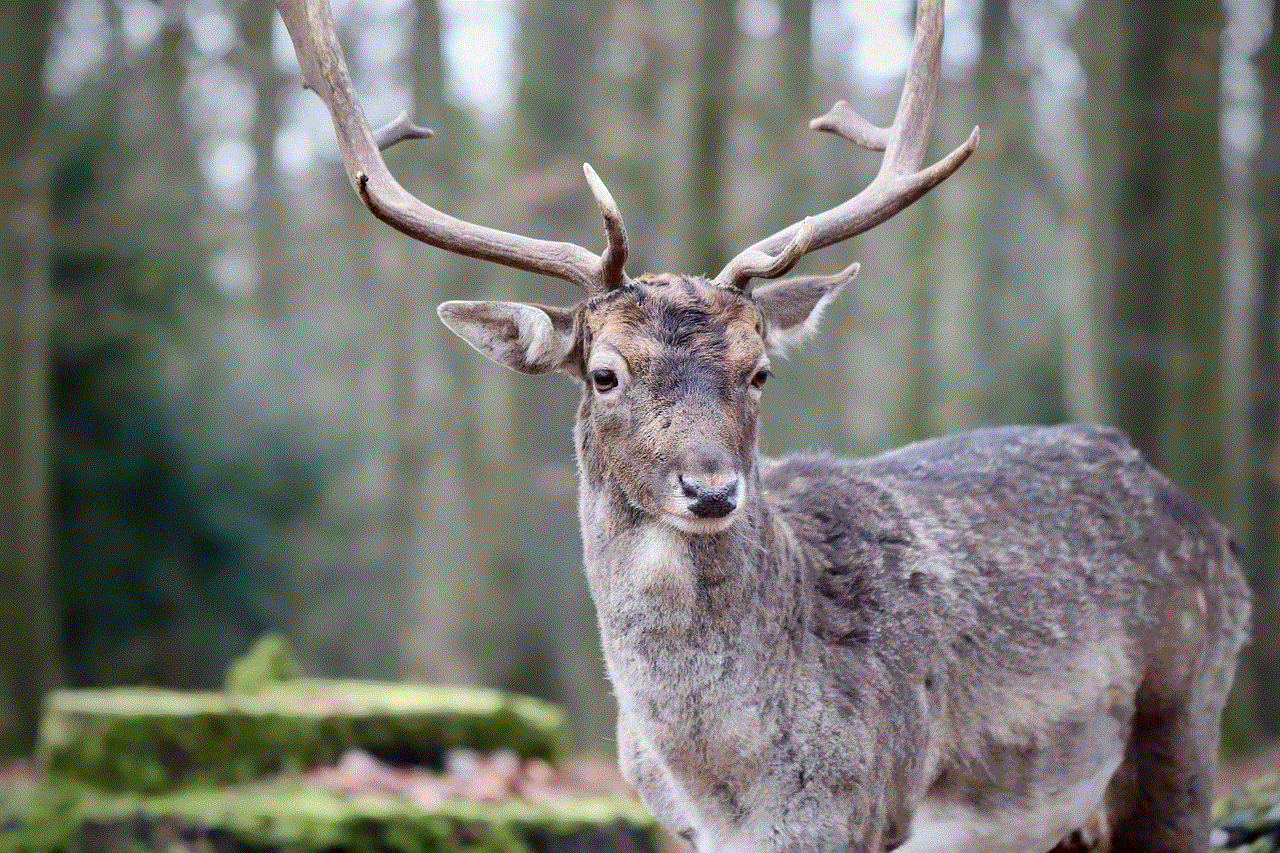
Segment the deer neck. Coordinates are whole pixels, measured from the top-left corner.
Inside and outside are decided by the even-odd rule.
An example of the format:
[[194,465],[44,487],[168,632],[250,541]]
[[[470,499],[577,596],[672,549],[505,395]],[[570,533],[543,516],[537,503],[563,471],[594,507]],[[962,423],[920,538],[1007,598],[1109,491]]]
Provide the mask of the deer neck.
[[618,705],[620,758],[636,785],[650,773],[659,773],[700,837],[715,837],[714,827],[730,828],[734,804],[757,785],[769,766],[768,745],[783,736],[785,713],[771,693],[792,694],[784,685],[796,677],[804,640],[802,604],[795,560],[786,559],[790,537],[776,522],[753,473],[747,476],[742,507],[733,525],[718,534],[690,534],[657,519],[640,517],[607,484],[583,475],[580,495],[586,571],[597,609],[604,660]]

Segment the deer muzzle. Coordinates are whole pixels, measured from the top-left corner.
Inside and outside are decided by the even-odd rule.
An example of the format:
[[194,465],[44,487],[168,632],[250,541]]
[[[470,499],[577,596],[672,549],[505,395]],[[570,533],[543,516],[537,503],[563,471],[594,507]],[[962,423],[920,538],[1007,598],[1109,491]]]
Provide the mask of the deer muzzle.
[[738,507],[739,483],[736,476],[720,485],[708,485],[712,481],[680,474],[677,478],[689,512],[701,519],[718,519],[726,517]]
[[679,454],[665,476],[667,496],[664,502],[669,522],[689,532],[715,532],[728,526],[741,505],[743,493],[741,471],[733,455],[718,443],[700,443]]

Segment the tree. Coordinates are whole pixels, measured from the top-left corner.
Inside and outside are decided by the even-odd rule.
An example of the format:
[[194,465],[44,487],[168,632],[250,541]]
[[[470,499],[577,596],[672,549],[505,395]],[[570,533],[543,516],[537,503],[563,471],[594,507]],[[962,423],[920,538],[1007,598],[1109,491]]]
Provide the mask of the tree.
[[0,110],[0,161],[8,165],[0,182],[0,210],[6,215],[0,245],[0,495],[0,589],[13,590],[0,615],[0,635],[8,638],[0,647],[0,753],[25,750],[33,740],[43,693],[62,680],[56,614],[49,588],[49,507],[50,493],[47,359],[49,341],[48,220],[46,184],[48,150],[44,136],[43,71],[54,7],[53,0],[7,4],[0,12],[0,34],[8,47],[0,61],[0,91],[6,92]]
[[[550,694],[567,706],[585,746],[596,746],[607,734],[601,723],[611,717],[597,650],[598,644],[582,570],[573,479],[572,419],[579,387],[565,376],[528,378],[511,376],[510,440],[515,459],[526,464],[519,479],[539,489],[536,501],[505,485],[510,514],[503,535],[520,550],[512,555],[511,592],[523,605],[513,616],[510,685],[537,694]],[[595,156],[600,148],[595,126],[601,89],[597,81],[601,46],[608,30],[613,4],[537,0],[524,5],[520,41],[521,75],[513,109],[509,162],[512,185],[523,189],[513,194],[507,210],[518,213],[509,230],[545,234],[587,247],[602,242],[602,223],[582,181],[582,163],[589,159],[609,177],[611,164]],[[556,283],[504,272],[503,285],[527,299],[530,287],[542,290],[537,301],[567,302],[582,296]]]
[[1280,559],[1280,335],[1280,0],[1273,0],[1270,36],[1257,58],[1263,93],[1261,116],[1262,137],[1254,159],[1253,205],[1258,226],[1258,266],[1247,398],[1250,403],[1247,450],[1247,479],[1241,535],[1255,597],[1253,644],[1248,656],[1252,666],[1259,721],[1268,737],[1280,736],[1280,667],[1280,581],[1277,576]]
[[1149,460],[1221,518],[1227,505],[1221,414],[1222,212],[1224,193],[1219,147],[1219,37],[1223,16],[1220,0],[1197,0],[1180,4],[1178,15],[1156,14],[1149,3],[1092,4],[1083,10],[1077,40],[1088,78],[1086,129],[1093,215],[1089,236],[1093,273],[1103,295],[1103,316],[1109,317],[1103,361],[1110,401],[1109,419],[1124,429]]
[[714,275],[728,258],[727,237],[722,227],[728,208],[728,170],[725,158],[729,145],[730,121],[736,102],[733,71],[737,39],[733,2],[729,0],[701,0],[688,15],[697,24],[690,68],[693,88],[688,143],[687,174],[682,185],[687,189],[678,202],[683,224],[684,246],[679,256],[679,269],[685,273]]
[[[482,469],[474,411],[464,405],[468,384],[464,356],[448,359],[434,305],[446,298],[475,298],[474,263],[392,233],[403,274],[387,284],[389,345],[391,349],[396,428],[390,491],[396,567],[404,579],[407,623],[402,628],[403,658],[411,675],[443,682],[475,681],[478,667],[468,653],[475,638],[468,630],[475,610],[489,611],[481,596],[490,576],[489,551],[476,541],[477,494],[467,486]],[[447,212],[465,206],[470,188],[466,178],[482,146],[470,117],[445,99],[439,4],[433,0],[420,0],[414,20],[409,55],[415,120],[438,130],[432,138],[391,149],[392,166],[416,195]]]
[[972,76],[978,122],[983,129],[984,154],[965,166],[971,192],[968,234],[964,237],[974,259],[970,325],[974,336],[971,372],[975,379],[968,402],[974,424],[1059,422],[1064,419],[1061,376],[1062,344],[1060,320],[1045,280],[1052,281],[1037,255],[1042,239],[1027,241],[1030,222],[1063,215],[1055,189],[1032,142],[1036,131],[1025,78],[1011,68],[1010,55],[1019,49],[1008,0],[983,0],[980,18],[982,45]]
[[1219,136],[1222,3],[1218,0],[1179,3],[1178,15],[1155,14],[1148,3],[1089,4],[1082,12],[1076,40],[1089,81],[1085,117],[1090,183],[1089,255],[1097,294],[1105,418],[1123,428],[1141,451],[1158,468],[1246,540],[1245,560],[1258,596],[1253,648],[1242,657],[1236,700],[1228,706],[1223,733],[1230,748],[1246,749],[1257,740],[1260,714],[1276,719],[1275,690],[1265,688],[1278,678],[1274,590],[1275,484],[1269,466],[1275,444],[1275,122],[1275,82],[1267,86],[1255,203],[1262,223],[1259,298],[1250,383],[1253,402],[1250,448],[1254,468],[1246,501],[1233,501],[1229,490],[1224,428],[1223,369],[1225,188]]

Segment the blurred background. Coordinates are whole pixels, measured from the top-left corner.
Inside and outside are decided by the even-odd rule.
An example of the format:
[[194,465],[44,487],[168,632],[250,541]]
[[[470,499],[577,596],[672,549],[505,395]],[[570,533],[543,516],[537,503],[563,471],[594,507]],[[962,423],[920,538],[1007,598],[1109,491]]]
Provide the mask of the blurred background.
[[[429,250],[374,220],[350,192],[321,101],[302,89],[291,45],[268,0],[25,0],[0,7],[0,213],[0,330],[0,756],[30,749],[41,696],[51,687],[146,683],[184,688],[218,686],[225,665],[266,629],[284,630],[313,674],[484,683],[551,698],[570,709],[579,749],[609,753],[613,712],[581,569],[571,431],[578,390],[567,376],[529,378],[498,369],[446,332],[433,311],[443,299],[500,297],[568,304],[579,295],[568,285]],[[761,451],[773,455],[815,447],[862,455],[927,436],[1005,422],[1103,421],[1124,427],[1146,455],[1231,527],[1246,551],[1258,616],[1227,722],[1227,747],[1238,754],[1280,737],[1278,329],[1280,285],[1280,68],[1277,63],[1279,0],[955,0],[949,4],[935,158],[982,125],[980,149],[943,187],[874,232],[806,258],[800,271],[835,271],[857,258],[863,271],[827,315],[821,335],[777,369],[767,389]],[[879,123],[891,120],[909,48],[913,12],[903,0],[334,0],[334,10],[355,79],[374,127],[405,109],[437,137],[398,145],[387,156],[399,179],[434,206],[479,223],[602,249],[603,231],[580,170],[590,160],[618,199],[631,236],[630,271],[712,272],[756,238],[854,195],[873,175],[880,157],[806,127],[840,97]]]

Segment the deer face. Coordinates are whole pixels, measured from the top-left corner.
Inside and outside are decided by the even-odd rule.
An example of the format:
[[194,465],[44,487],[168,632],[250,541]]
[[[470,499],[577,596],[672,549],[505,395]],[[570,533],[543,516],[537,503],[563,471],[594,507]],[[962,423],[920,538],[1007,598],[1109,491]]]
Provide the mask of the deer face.
[[758,412],[762,389],[769,375],[769,355],[815,326],[820,309],[850,276],[785,280],[751,292],[687,276],[645,276],[568,308],[492,302],[452,302],[441,305],[440,316],[451,329],[496,362],[529,374],[563,369],[585,383],[578,421],[580,464],[589,487],[620,499],[631,511],[690,533],[713,533],[731,526],[742,510],[755,467]]
[[769,374],[764,316],[748,295],[695,279],[664,277],[641,280],[585,305],[582,367],[585,387],[578,425],[589,477],[618,490],[632,508],[690,533],[715,532],[731,525],[742,505],[747,477],[754,468],[757,416],[762,387]]

